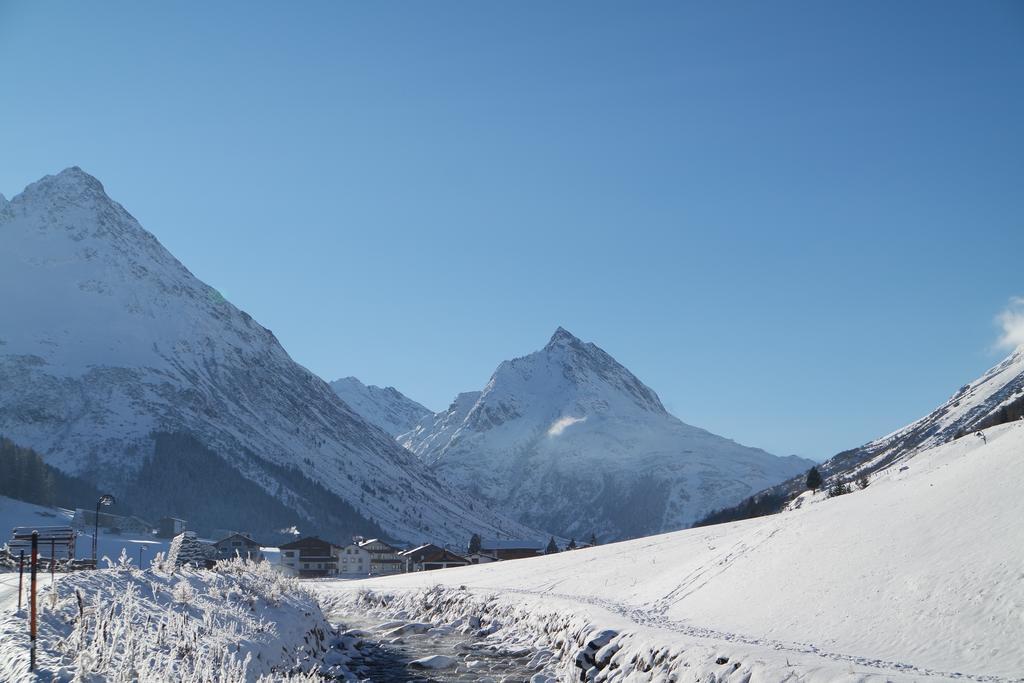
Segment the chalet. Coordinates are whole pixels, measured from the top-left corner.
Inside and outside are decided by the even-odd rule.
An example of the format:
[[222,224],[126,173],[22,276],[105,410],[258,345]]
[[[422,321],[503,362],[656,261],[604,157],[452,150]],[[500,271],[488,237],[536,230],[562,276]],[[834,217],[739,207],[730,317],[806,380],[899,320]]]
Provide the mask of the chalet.
[[338,572],[341,574],[356,574],[365,576],[369,574],[371,570],[371,553],[367,550],[354,543],[339,549],[338,554]]
[[423,571],[422,562],[424,557],[435,554],[444,550],[444,549],[438,546],[428,543],[406,551],[402,551],[399,555],[404,561],[403,572]]
[[282,569],[291,574],[301,577],[320,577],[333,575],[338,572],[338,547],[326,541],[312,535],[280,546],[281,557],[280,561]]
[[[124,516],[101,512],[98,516],[99,527],[114,533],[125,533],[151,535],[154,528],[152,524],[135,516]],[[85,530],[93,529],[97,521],[96,511],[77,508],[72,519],[72,524],[76,529]]]
[[402,573],[406,562],[399,556],[400,550],[379,539],[368,539],[357,543],[358,547],[370,553],[370,574],[376,575]]
[[499,561],[499,558],[495,555],[491,553],[486,553],[482,551],[478,551],[465,556],[469,560],[471,564],[484,564],[492,562]]
[[520,559],[542,555],[546,546],[546,542],[520,539],[511,540],[482,540],[479,552],[500,560]]
[[423,571],[448,568],[466,566],[471,564],[470,560],[464,557],[458,555],[446,549],[442,549],[440,552],[436,552],[426,555],[421,562],[421,566]]
[[187,524],[186,520],[172,517],[162,517],[158,522],[158,531],[157,535],[162,538],[172,538],[180,534],[186,530]]
[[262,561],[264,558],[260,544],[247,535],[240,533],[234,533],[219,541],[214,544],[219,559],[230,559],[236,556],[254,561]]

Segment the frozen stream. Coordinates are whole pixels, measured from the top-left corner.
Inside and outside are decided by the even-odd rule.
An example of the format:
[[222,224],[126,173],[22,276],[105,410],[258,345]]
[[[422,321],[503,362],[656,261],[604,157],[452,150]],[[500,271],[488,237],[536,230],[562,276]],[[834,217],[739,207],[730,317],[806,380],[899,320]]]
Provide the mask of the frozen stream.
[[484,637],[474,637],[448,627],[401,620],[387,622],[367,614],[348,612],[337,612],[329,615],[329,620],[342,632],[360,637],[363,642],[359,648],[364,657],[359,663],[353,662],[352,667],[363,679],[379,683],[413,681],[421,682],[490,681],[494,683],[552,682],[556,679],[546,668],[550,661],[550,652],[534,652],[527,648],[508,650]]

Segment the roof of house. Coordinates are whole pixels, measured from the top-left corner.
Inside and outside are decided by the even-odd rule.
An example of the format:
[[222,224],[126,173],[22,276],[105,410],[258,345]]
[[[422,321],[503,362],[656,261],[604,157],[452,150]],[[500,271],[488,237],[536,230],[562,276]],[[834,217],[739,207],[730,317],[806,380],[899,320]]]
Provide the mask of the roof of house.
[[380,539],[377,538],[367,539],[357,543],[358,547],[363,547],[371,544],[378,543],[385,546],[390,549],[397,552],[399,551],[399,549],[384,541]]
[[254,540],[249,536],[245,534],[239,533],[234,533],[216,542],[218,544],[228,541],[237,537],[243,540],[251,545],[261,545]]
[[281,549],[299,549],[323,545],[334,546],[335,544],[315,536],[308,536],[278,547]]
[[470,560],[454,553],[447,549],[441,549],[440,552],[435,552],[423,557],[422,561],[423,563],[456,562],[461,562],[465,564],[470,564]]
[[496,555],[488,552],[480,551],[470,553],[466,556],[470,558],[475,557],[485,557],[493,560],[497,560],[501,559]]
[[528,539],[511,539],[509,540],[481,540],[481,550],[502,550],[519,549],[542,550],[547,546],[547,542]]
[[415,561],[420,561],[424,556],[444,550],[444,549],[433,544],[428,543],[409,550],[403,551],[399,554],[405,557],[413,559]]

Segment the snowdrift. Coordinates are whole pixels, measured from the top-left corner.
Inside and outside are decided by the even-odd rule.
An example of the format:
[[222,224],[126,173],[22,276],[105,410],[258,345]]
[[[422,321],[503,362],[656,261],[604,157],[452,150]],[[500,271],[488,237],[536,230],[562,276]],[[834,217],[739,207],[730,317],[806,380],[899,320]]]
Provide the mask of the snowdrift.
[[[492,636],[554,649],[563,663],[563,675],[576,679],[586,669],[598,680],[646,680],[671,673],[701,680],[918,680],[923,678],[995,681],[1019,680],[1024,668],[1024,540],[1020,484],[1024,479],[1024,421],[986,429],[984,439],[971,435],[919,454],[911,463],[876,474],[868,488],[835,498],[804,494],[800,508],[775,516],[673,533],[531,559],[354,582],[318,582],[315,589],[336,603],[361,603],[441,622],[473,615],[491,626]],[[599,650],[591,641],[605,629],[613,634]]]

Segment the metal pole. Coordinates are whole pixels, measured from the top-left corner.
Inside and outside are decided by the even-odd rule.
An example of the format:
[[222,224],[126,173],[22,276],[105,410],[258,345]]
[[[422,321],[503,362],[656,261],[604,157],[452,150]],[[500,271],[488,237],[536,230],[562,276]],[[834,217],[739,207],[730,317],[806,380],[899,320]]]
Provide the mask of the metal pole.
[[20,613],[22,602],[23,584],[24,562],[24,549],[20,550],[19,569],[18,601],[18,610]]
[[53,586],[55,578],[54,579],[55,565],[55,539],[51,538],[51,548],[50,563],[51,583],[51,587]]
[[38,557],[38,545],[39,535],[38,531],[32,531],[31,559],[30,602],[30,639],[31,643],[30,656],[30,671],[35,671],[36,659],[37,613],[36,606],[37,571]]

